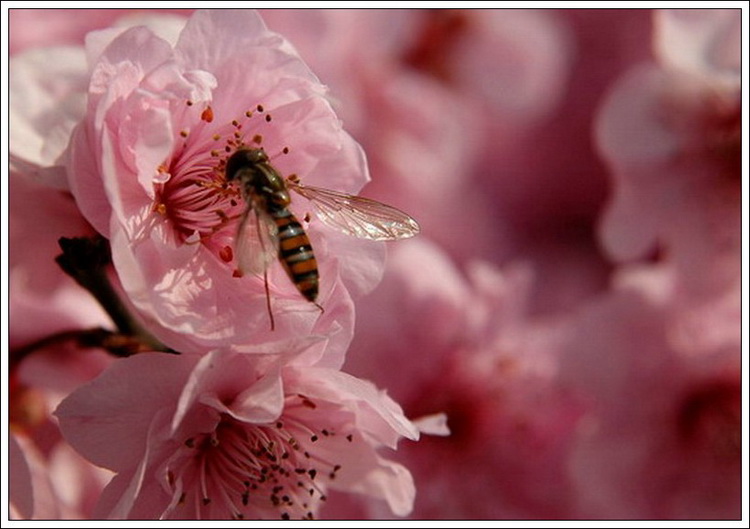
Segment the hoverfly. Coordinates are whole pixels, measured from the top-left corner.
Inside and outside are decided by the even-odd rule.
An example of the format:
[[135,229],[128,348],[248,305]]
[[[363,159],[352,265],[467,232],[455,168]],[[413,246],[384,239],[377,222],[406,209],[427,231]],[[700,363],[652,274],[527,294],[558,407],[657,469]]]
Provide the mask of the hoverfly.
[[[263,273],[267,302],[272,331],[274,324],[267,279],[267,268],[274,258],[281,262],[288,276],[303,296],[322,310],[316,302],[319,284],[319,274],[313,249],[304,228],[288,208],[291,198],[288,189],[293,190],[310,201],[318,218],[325,224],[349,235],[376,241],[393,240],[412,237],[421,230],[416,221],[404,212],[374,200],[317,187],[302,185],[293,177],[284,178],[272,164],[263,148],[241,147],[228,158],[225,169],[226,181],[239,184],[247,206],[240,220],[235,243],[235,248],[240,272]],[[257,233],[249,233],[253,228]]]

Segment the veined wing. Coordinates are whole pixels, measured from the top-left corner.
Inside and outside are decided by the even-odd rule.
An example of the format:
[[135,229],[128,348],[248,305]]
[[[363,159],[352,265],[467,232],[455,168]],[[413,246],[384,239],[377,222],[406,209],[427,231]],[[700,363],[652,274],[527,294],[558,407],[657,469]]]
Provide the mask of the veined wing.
[[317,218],[327,225],[345,233],[356,237],[374,240],[392,240],[412,237],[420,231],[418,223],[407,214],[393,207],[374,200],[317,187],[305,186],[292,182],[288,182],[289,187],[312,202]]
[[239,270],[244,273],[250,273],[260,275],[266,271],[270,263],[277,258],[279,243],[277,226],[269,214],[252,206],[248,206],[240,220],[235,242],[235,250]]

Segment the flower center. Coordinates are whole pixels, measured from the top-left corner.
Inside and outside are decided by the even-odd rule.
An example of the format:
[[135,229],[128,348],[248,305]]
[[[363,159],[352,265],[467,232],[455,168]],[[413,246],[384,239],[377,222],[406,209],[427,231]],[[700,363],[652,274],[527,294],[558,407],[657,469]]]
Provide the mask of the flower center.
[[[341,466],[322,457],[319,447],[336,436],[332,430],[313,431],[306,425],[290,417],[284,417],[274,424],[252,425],[224,415],[213,432],[189,438],[167,464],[165,475],[167,488],[173,499],[165,516],[181,518],[187,517],[220,519],[312,519],[321,501],[326,501],[326,483],[334,479]],[[346,439],[351,442],[354,438],[347,434]],[[305,401],[311,402],[304,397],[297,396]]]
[[[154,179],[156,196],[152,210],[168,222],[177,244],[204,244],[226,262],[233,260],[231,249],[237,222],[247,206],[239,188],[226,180],[224,169],[229,156],[238,149],[251,143],[257,147],[262,141],[262,136],[258,134],[250,135],[245,131],[251,128],[248,124],[255,115],[264,113],[263,107],[259,104],[254,111],[248,110],[241,119],[236,119],[231,122],[217,125],[213,123],[213,112],[210,106],[201,111],[200,118],[191,130],[185,129],[180,132],[181,142],[169,160],[160,166]],[[270,121],[270,115],[265,112],[265,121]]]
[[677,424],[679,436],[684,446],[698,453],[710,455],[714,463],[724,461],[735,462],[739,460],[741,451],[741,429],[740,408],[741,400],[740,389],[735,381],[716,381],[695,389],[685,397],[679,409]]

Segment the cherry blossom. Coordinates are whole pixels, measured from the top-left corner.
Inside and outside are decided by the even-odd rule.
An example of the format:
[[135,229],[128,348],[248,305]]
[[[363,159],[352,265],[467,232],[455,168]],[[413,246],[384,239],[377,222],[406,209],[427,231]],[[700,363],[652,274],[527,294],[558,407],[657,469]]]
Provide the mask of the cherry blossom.
[[[667,11],[657,15],[656,45],[666,64],[647,64],[628,71],[612,89],[601,110],[596,129],[599,148],[612,169],[615,188],[601,225],[601,238],[609,254],[620,262],[653,257],[673,259],[689,276],[698,279],[693,290],[712,290],[738,273],[739,231],[735,219],[739,218],[740,164],[740,110],[738,65],[731,66],[739,46],[739,33],[725,30],[728,23],[740,23],[734,12],[708,11],[692,16]],[[682,39],[674,38],[672,33],[693,32],[697,22],[701,28],[700,37],[688,50],[681,46]],[[693,65],[699,55],[713,58],[717,67]],[[733,47],[726,39],[735,38]]]
[[87,33],[113,25],[134,25],[134,21],[142,22],[157,14],[161,26],[181,18],[184,26],[184,18],[194,10],[176,9],[141,10],[137,9],[86,9],[85,16],[77,9],[29,9],[17,8],[9,11],[9,48],[11,55],[34,48],[46,48],[64,46],[81,46]]
[[[75,85],[87,78],[84,110],[70,140],[65,167],[59,167],[60,156],[42,158],[33,151],[12,151],[19,163],[38,171],[55,169],[58,186],[60,169],[67,173],[69,185],[85,218],[111,242],[114,265],[126,295],[162,340],[179,349],[200,348],[206,350],[229,339],[238,344],[276,340],[304,328],[309,333],[328,336],[335,343],[344,345],[351,339],[353,315],[351,296],[368,291],[380,277],[384,245],[341,236],[314,220],[307,226],[323,279],[319,302],[325,312],[303,300],[280,266],[271,266],[268,275],[272,309],[279,328],[271,334],[263,277],[238,273],[234,246],[238,220],[246,206],[239,189],[227,184],[222,168],[228,155],[241,145],[263,146],[282,175],[298,175],[304,183],[355,193],[369,178],[362,149],[345,133],[325,97],[325,90],[283,38],[268,31],[252,11],[197,13],[176,37],[171,26],[159,30],[171,43],[144,27],[121,27],[91,33],[87,38],[88,70],[74,67]],[[40,135],[40,119],[22,105],[18,121],[31,123],[26,136]],[[46,77],[32,58],[22,54],[15,62],[41,79]],[[298,198],[291,207],[300,219],[308,218],[304,199]],[[74,120],[73,116],[64,121],[63,138]]]
[[[389,253],[389,265],[382,284],[360,312],[362,322],[347,357],[346,369],[357,375],[370,377],[378,384],[385,384],[412,418],[444,411],[450,436],[422,438],[416,451],[407,445],[400,449],[396,457],[412,471],[418,491],[412,519],[454,519],[561,518],[573,516],[572,495],[563,491],[569,483],[564,462],[575,434],[582,407],[567,389],[557,383],[559,345],[567,327],[561,319],[529,319],[529,295],[535,279],[529,267],[519,262],[500,270],[486,262],[475,262],[464,272],[460,271],[437,245],[418,239],[398,246]],[[323,510],[324,517],[364,516],[370,518],[387,517],[387,513],[371,502],[352,513],[336,499]],[[429,267],[431,275],[422,273]]]
[[[608,267],[595,244],[594,223],[605,196],[606,172],[587,138],[600,95],[617,74],[649,51],[633,44],[649,35],[650,15],[644,11],[552,11],[388,10],[367,12],[322,10],[311,13],[300,11],[263,13],[271,27],[285,33],[338,97],[333,101],[348,127],[368,152],[374,181],[366,187],[368,194],[411,211],[423,227],[421,235],[441,244],[458,263],[478,257],[502,263],[521,257],[533,262],[539,274],[537,311],[569,306],[605,286]],[[371,35],[372,46],[357,46],[363,35]],[[609,46],[610,56],[585,52]],[[634,40],[612,34],[614,24]]]
[[50,481],[49,475],[45,466],[43,457],[35,446],[22,437],[11,435],[9,439],[9,465],[10,469],[9,478],[10,485],[9,504],[9,514],[12,519],[25,519],[40,518],[55,519],[61,516],[61,508],[59,499],[56,495]]
[[[724,326],[724,339],[706,347],[705,339],[699,355],[680,339],[675,317],[682,309],[671,295],[664,296],[664,287],[673,271],[649,269],[631,272],[610,295],[585,308],[566,344],[561,377],[579,392],[588,409],[583,419],[570,461],[579,516],[587,518],[702,519],[737,519],[741,509],[741,440],[739,337],[730,318]],[[720,313],[718,321],[728,316]]]
[[[160,11],[20,11],[11,14],[10,160],[11,170],[10,338],[11,512],[14,518],[227,519],[235,518],[414,519],[735,519],[741,515],[741,189],[740,18],[738,10],[393,10],[250,10],[164,13]],[[385,246],[340,235],[319,222],[307,200],[293,195],[291,209],[310,235],[322,277],[320,308],[304,300],[275,259],[264,277],[240,272],[235,238],[245,207],[239,187],[225,181],[225,162],[236,148],[262,146],[280,173],[313,185],[369,196],[406,210],[421,222],[420,238]],[[137,328],[151,335],[131,358],[111,358],[118,349],[80,339],[92,332],[117,332],[117,320],[56,265],[60,237],[96,237],[112,255],[105,274]],[[268,301],[277,327],[270,329]]]
[[213,352],[204,356],[144,354],[119,361],[101,376],[72,393],[56,411],[62,429],[71,444],[94,463],[118,473],[103,493],[97,515],[110,518],[198,518],[202,519],[255,518],[312,518],[332,488],[384,498],[395,514],[404,515],[411,509],[415,489],[407,469],[378,455],[378,447],[395,449],[399,438],[417,439],[419,429],[404,417],[398,405],[371,384],[333,369],[287,366],[260,355]]
[[10,346],[15,347],[22,346],[56,332],[112,325],[99,304],[69,278],[55,262],[55,257],[61,253],[57,238],[91,235],[94,231],[80,214],[72,197],[63,191],[40,184],[25,176],[12,171],[10,175],[9,220],[9,231],[10,243],[13,249],[9,261],[10,307]]

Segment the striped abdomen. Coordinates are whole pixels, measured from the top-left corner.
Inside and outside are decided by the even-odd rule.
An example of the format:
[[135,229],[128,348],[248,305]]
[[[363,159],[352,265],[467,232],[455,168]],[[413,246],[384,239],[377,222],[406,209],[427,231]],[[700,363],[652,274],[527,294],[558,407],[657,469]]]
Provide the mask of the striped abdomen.
[[319,276],[316,260],[308,237],[304,230],[293,214],[285,207],[269,211],[277,226],[279,243],[279,257],[291,280],[306,299],[314,302],[318,296]]

